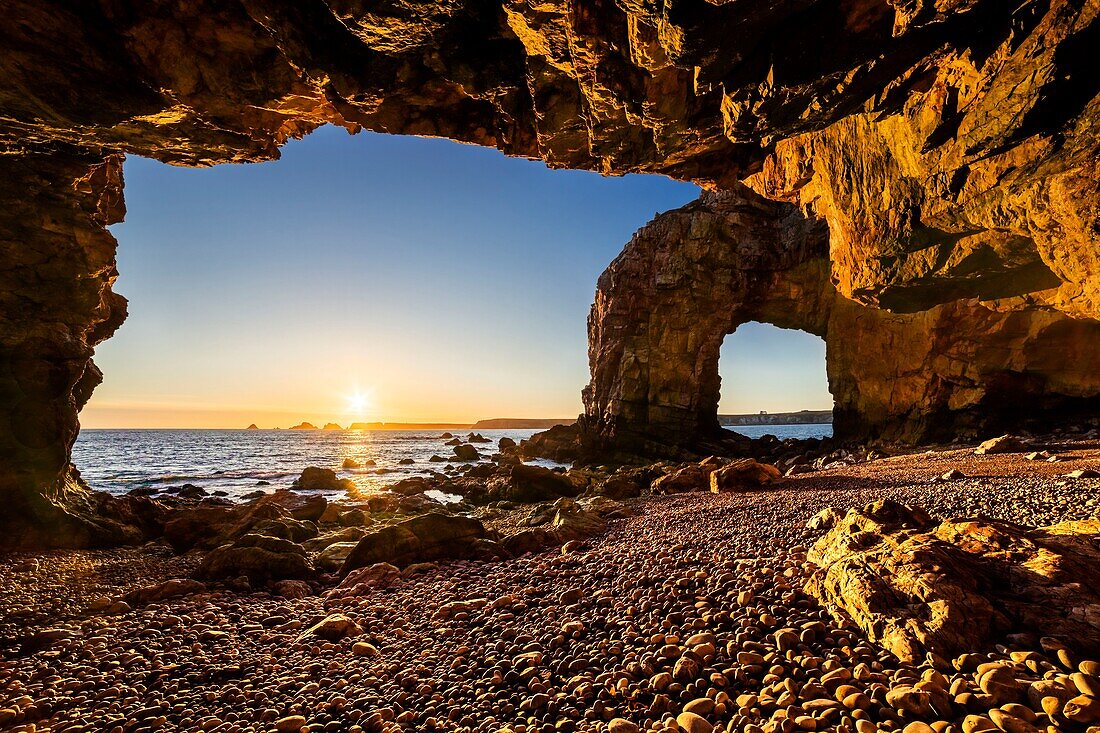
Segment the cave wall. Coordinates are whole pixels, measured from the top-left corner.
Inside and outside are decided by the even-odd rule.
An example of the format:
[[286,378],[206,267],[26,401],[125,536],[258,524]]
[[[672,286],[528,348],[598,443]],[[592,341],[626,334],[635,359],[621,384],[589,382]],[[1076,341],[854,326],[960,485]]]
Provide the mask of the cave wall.
[[827,373],[834,400],[834,433],[838,439],[914,443],[977,436],[1012,427],[1050,427],[1097,409],[1100,399],[1100,321],[1073,318],[1053,310],[998,309],[976,298],[958,299],[913,313],[897,313],[859,303],[841,293],[832,277],[828,228],[793,204],[766,200],[745,187],[733,187],[659,216],[642,228],[600,278],[589,321],[591,383],[585,390],[584,438],[594,449],[666,455],[719,450],[724,431],[717,424],[719,350],[724,337],[745,322],[758,321],[812,333],[825,339]]
[[90,498],[69,464],[69,455],[78,431],[78,413],[103,377],[92,360],[93,347],[113,333],[126,316],[126,300],[110,290],[115,278],[115,240],[104,227],[123,218],[122,156],[64,150],[55,153],[0,156],[0,177],[4,182],[0,206],[0,367],[0,496],[4,505],[0,515],[0,537],[12,544],[38,544],[42,537],[80,545],[109,542],[116,529],[92,517],[89,509]]
[[[712,191],[734,191],[742,184],[828,227],[827,278],[849,305],[828,309],[835,331],[894,314],[976,335],[977,326],[960,325],[963,312],[1023,337],[989,341],[987,351],[1043,352],[1100,318],[1099,76],[1090,72],[1100,31],[1100,0],[741,0],[723,3],[704,0],[381,0],[10,0],[0,20],[0,156],[5,298],[0,319],[6,385],[0,393],[0,491],[55,506],[76,506],[86,498],[66,461],[81,405],[98,379],[91,350],[124,317],[120,299],[109,295],[114,242],[104,228],[121,213],[119,155],[136,154],[179,165],[199,166],[276,159],[279,146],[324,124],[394,133],[443,136],[566,167],[616,174],[645,171],[697,182]],[[684,358],[668,374],[690,385],[653,384],[642,393],[601,366],[586,397],[590,418],[620,430],[704,424],[713,387],[707,359]],[[852,420],[867,419],[877,401],[886,415],[921,391],[917,376],[911,388],[834,387],[835,395],[863,406]],[[1049,365],[1028,386],[1029,394],[1071,394],[1087,381],[1080,368],[1046,355]],[[953,406],[976,371],[958,363],[935,399]],[[710,353],[721,316],[694,335],[668,332]]]

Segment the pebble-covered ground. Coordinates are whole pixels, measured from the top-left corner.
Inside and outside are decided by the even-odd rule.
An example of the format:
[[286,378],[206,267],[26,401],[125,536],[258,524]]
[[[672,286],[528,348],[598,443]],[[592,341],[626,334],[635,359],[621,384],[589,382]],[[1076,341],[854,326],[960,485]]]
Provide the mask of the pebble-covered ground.
[[[194,558],[173,558],[162,548],[11,556],[0,566],[0,729],[52,731],[359,731],[363,730],[556,732],[661,730],[790,733],[809,731],[940,733],[1028,733],[1056,726],[1088,732],[1090,709],[1073,708],[1069,697],[1095,702],[1100,665],[1075,659],[1072,650],[1001,650],[917,666],[901,664],[831,617],[801,590],[806,572],[805,550],[818,536],[804,522],[825,506],[850,507],[888,496],[942,515],[980,514],[1037,525],[1094,515],[1100,479],[1061,479],[1071,469],[1100,466],[1100,450],[1084,444],[1060,447],[1069,460],[1055,464],[1002,456],[973,457],[966,451],[920,454],[800,476],[771,491],[741,494],[690,494],[637,500],[635,517],[617,521],[579,553],[554,551],[509,561],[449,563],[358,598],[327,602],[317,595],[297,600],[219,592],[140,607],[115,616],[87,611],[96,598],[189,572]],[[336,642],[298,638],[302,629],[337,611],[356,621],[364,633]],[[26,651],[19,641],[48,629],[55,641],[37,651]],[[952,467],[973,478],[932,482]]]

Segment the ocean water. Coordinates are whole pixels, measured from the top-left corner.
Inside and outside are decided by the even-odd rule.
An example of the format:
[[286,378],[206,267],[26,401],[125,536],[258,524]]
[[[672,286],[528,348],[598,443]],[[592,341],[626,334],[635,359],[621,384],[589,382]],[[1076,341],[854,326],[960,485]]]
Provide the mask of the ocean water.
[[[364,492],[371,493],[408,476],[426,475],[429,470],[442,472],[447,463],[429,463],[432,454],[446,457],[454,454],[439,430],[392,431],[254,430],[120,429],[82,429],[73,450],[73,462],[91,487],[118,494],[141,488],[163,489],[190,483],[211,491],[225,491],[230,499],[258,490],[269,491],[290,486],[306,466],[332,468],[340,478],[349,478]],[[497,452],[497,441],[506,436],[518,441],[539,431],[532,430],[478,430],[493,442],[474,444],[484,456]],[[353,469],[341,469],[343,460],[350,457],[363,464],[372,459],[377,465]],[[464,439],[469,431],[450,430],[456,436]],[[400,465],[401,459],[413,459],[413,465]],[[534,461],[547,466],[560,465],[547,461]]]
[[[91,487],[120,495],[135,489],[164,489],[189,483],[210,491],[224,491],[231,500],[258,490],[269,491],[290,486],[306,466],[332,468],[340,478],[350,478],[364,493],[376,492],[403,478],[441,470],[448,464],[428,461],[434,455],[446,457],[453,454],[440,430],[391,431],[352,431],[294,430],[82,429],[73,450],[73,461]],[[782,439],[831,436],[831,425],[769,425],[765,426],[737,426],[737,431],[753,438],[771,433]],[[491,443],[475,444],[485,456],[495,452],[501,436],[521,441],[539,430],[479,430]],[[341,469],[342,460],[350,457],[363,464],[372,459],[376,465],[352,469]],[[562,465],[545,459],[531,462],[548,466]],[[455,436],[465,438],[468,431],[451,430]],[[412,465],[400,465],[401,459],[413,459]]]
[[740,426],[726,426],[726,429],[734,431],[752,438],[758,438],[768,434],[775,435],[778,439],[794,438],[803,439],[832,437],[832,424],[792,424],[790,425],[762,425]]

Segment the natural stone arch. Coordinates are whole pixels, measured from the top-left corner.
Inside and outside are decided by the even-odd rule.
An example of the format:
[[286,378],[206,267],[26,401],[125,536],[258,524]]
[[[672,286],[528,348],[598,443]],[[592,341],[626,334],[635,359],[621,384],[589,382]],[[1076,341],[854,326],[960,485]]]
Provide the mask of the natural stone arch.
[[839,439],[916,443],[1009,428],[1029,417],[1037,424],[1054,424],[1066,416],[1093,413],[1100,403],[1100,372],[1058,364],[1058,354],[1066,354],[1074,364],[1100,364],[1100,324],[1049,311],[996,311],[975,299],[949,303],[916,313],[897,314],[859,304],[840,294],[832,281],[826,228],[793,205],[767,201],[744,187],[702,196],[697,202],[659,216],[639,231],[601,277],[589,320],[589,355],[592,380],[584,392],[585,413],[579,421],[583,456],[611,453],[678,456],[743,450],[745,445],[717,426],[720,381],[717,362],[723,338],[745,322],[756,321],[815,334],[825,339],[827,375],[834,402],[834,436]]
[[719,354],[723,338],[744,323],[755,320],[825,335],[820,302],[823,276],[827,277],[827,230],[822,223],[806,218],[795,206],[768,201],[741,186],[720,194],[706,194],[697,202],[660,216],[640,231],[600,278],[589,322],[589,356],[592,381],[584,391],[585,429],[603,444],[660,454],[678,447],[722,451],[738,442],[718,425],[717,412],[720,395]]

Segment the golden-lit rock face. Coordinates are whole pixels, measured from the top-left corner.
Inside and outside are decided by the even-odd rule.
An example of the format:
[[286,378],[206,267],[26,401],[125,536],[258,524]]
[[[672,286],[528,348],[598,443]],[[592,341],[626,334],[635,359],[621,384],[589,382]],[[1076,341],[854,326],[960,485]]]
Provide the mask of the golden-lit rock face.
[[[600,278],[589,321],[589,356],[592,381],[584,394],[586,436],[611,448],[673,454],[681,447],[707,453],[717,449],[709,441],[729,434],[718,426],[719,350],[724,337],[745,322],[758,321],[817,334],[825,340],[829,386],[835,400],[834,432],[841,439],[870,439],[914,443],[964,437],[1036,423],[1053,424],[1100,404],[1100,322],[1044,309],[1001,309],[975,298],[953,300],[921,311],[897,313],[854,301],[840,292],[829,258],[831,232],[822,221],[805,217],[798,206],[763,199],[747,188],[735,186],[659,216],[642,228]],[[728,384],[729,393],[752,391],[752,384]]]
[[926,513],[885,500],[841,514],[831,509],[830,530],[811,548],[809,559],[819,566],[806,589],[836,614],[848,616],[872,639],[906,662],[919,661],[929,652],[948,658],[989,645],[992,640],[1010,633],[1030,633],[1036,636],[1070,639],[1083,654],[1100,649],[1100,629],[1097,619],[1100,519],[1066,522],[1042,528],[1031,528],[979,518],[933,522]]
[[[444,136],[567,167],[613,173],[654,172],[730,191],[740,182],[828,226],[826,274],[844,304],[829,309],[830,334],[843,317],[896,323],[888,311],[927,323],[934,349],[951,346],[944,330],[978,335],[975,319],[992,319],[1023,334],[1009,348],[1026,354],[1033,336],[1100,317],[1097,130],[1100,78],[1091,72],[1100,31],[1097,0],[661,0],[374,0],[12,0],[0,17],[1,276],[6,286],[0,334],[4,373],[0,378],[0,453],[14,465],[0,467],[6,493],[42,496],[42,475],[61,481],[78,407],[95,381],[90,351],[121,319],[121,300],[110,293],[114,243],[103,227],[121,210],[117,153],[133,153],[184,166],[271,159],[283,142],[327,123],[404,134]],[[892,402],[894,387],[861,383],[859,403]],[[1081,369],[1064,359],[1044,371],[1053,384],[1081,381],[1062,372]],[[1032,375],[1029,360],[1004,357],[1016,374]],[[946,370],[965,383],[976,378],[961,364]],[[915,371],[941,355],[914,352]],[[896,389],[914,400],[921,388],[906,384]],[[955,387],[936,399],[959,400]]]

